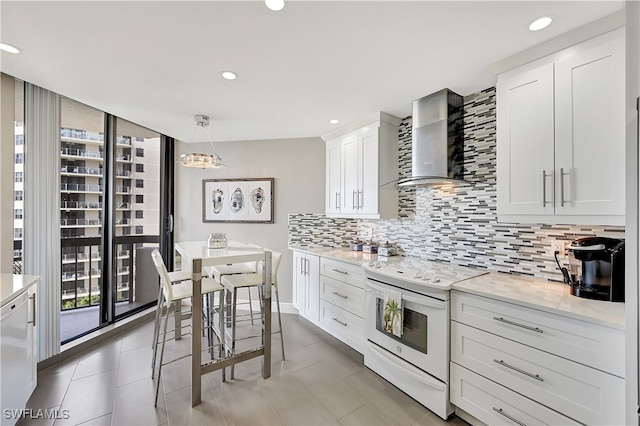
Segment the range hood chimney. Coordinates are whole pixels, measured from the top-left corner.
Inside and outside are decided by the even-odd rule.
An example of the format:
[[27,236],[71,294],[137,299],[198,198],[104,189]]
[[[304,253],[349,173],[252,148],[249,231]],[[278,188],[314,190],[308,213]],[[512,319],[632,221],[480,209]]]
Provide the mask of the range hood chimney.
[[437,92],[419,99],[413,102],[412,129],[412,176],[398,181],[398,186],[426,186],[463,181],[464,167],[464,144],[463,97],[446,88]]

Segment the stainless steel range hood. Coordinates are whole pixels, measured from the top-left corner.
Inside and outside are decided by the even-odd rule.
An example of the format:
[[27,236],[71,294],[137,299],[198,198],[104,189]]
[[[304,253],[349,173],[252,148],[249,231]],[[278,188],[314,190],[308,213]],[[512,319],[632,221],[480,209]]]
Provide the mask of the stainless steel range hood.
[[412,177],[398,180],[398,186],[424,186],[463,181],[464,167],[464,148],[463,97],[448,89],[444,89],[413,102],[412,129]]

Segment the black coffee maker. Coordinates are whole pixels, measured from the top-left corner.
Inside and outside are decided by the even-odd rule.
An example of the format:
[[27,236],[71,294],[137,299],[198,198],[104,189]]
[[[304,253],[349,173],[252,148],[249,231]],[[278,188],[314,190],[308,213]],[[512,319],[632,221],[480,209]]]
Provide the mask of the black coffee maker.
[[568,248],[570,262],[570,272],[561,267],[565,283],[569,284],[571,294],[579,297],[616,302],[624,302],[625,294],[625,279],[624,272],[625,266],[624,251],[624,240],[604,237],[587,237],[574,240]]

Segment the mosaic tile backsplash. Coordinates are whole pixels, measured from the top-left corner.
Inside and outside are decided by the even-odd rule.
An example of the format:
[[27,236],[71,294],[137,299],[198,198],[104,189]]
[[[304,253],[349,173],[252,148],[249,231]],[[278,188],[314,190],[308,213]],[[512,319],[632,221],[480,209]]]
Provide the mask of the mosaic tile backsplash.
[[[368,220],[334,219],[315,214],[289,214],[289,244],[313,247],[342,247],[356,237],[365,238],[371,228],[375,242],[388,241],[397,246],[402,254],[431,260],[448,261],[455,264],[485,268],[500,272],[521,274],[561,281],[561,277],[551,253],[551,242],[558,240],[569,242],[577,237],[597,235],[624,239],[624,227],[605,226],[525,224],[498,223],[496,204],[496,120],[495,87],[465,97],[465,178],[470,185],[423,188],[402,188],[399,194],[399,218],[392,220]],[[402,120],[399,130],[399,176],[404,177],[411,175],[411,116]]]

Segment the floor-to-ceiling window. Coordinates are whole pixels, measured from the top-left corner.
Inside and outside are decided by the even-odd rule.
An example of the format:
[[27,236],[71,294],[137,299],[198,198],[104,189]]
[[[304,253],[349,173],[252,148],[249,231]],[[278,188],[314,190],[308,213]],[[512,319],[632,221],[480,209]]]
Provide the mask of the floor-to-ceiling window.
[[115,239],[117,258],[116,272],[115,316],[119,317],[157,300],[158,282],[150,251],[159,246],[160,225],[160,159],[161,147],[160,134],[120,118],[116,122],[116,166],[115,229]]
[[15,79],[15,104],[14,127],[14,198],[14,239],[13,262],[13,274],[23,274],[23,269],[22,253],[23,247],[23,234],[24,184],[23,185],[24,172],[24,83],[20,80]]
[[154,304],[157,298],[158,282],[149,251],[159,246],[161,173],[160,155],[162,150],[161,135],[138,125],[67,98],[61,98],[61,145],[60,162],[61,184],[61,219],[62,279],[60,329],[61,342],[65,343],[125,316]]

